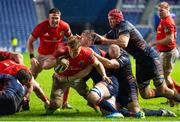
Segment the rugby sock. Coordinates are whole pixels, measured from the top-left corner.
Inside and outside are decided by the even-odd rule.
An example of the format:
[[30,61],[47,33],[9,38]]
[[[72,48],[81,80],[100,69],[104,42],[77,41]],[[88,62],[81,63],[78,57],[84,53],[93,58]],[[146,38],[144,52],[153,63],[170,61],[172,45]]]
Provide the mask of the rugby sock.
[[70,88],[69,87],[65,89],[64,92],[63,100],[63,104],[67,104],[68,97]]
[[105,110],[113,113],[118,112],[118,110],[116,110],[107,100],[103,100],[103,99],[99,102],[98,106],[103,109]]
[[145,116],[162,116],[162,113],[164,113],[160,110],[152,110],[144,108],[142,108],[142,109],[145,114]]
[[130,112],[126,109],[119,109],[118,111],[124,115],[125,117],[129,117],[134,115],[134,113]]

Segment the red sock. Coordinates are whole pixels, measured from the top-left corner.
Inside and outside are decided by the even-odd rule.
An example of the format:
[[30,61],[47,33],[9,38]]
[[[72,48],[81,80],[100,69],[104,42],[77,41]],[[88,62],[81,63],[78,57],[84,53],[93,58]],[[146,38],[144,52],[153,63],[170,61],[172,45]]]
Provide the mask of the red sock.
[[68,97],[70,88],[69,87],[65,89],[64,92],[63,100],[63,104],[67,104]]

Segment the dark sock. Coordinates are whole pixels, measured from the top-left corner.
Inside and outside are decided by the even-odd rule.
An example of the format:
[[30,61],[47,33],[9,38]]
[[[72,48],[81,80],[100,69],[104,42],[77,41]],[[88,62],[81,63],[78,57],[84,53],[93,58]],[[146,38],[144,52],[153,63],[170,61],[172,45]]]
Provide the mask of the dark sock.
[[144,108],[142,109],[145,114],[145,116],[162,116],[162,111],[160,110],[152,110]]
[[106,100],[101,100],[98,105],[99,107],[107,111],[114,113],[114,112],[118,112],[118,110],[117,110]]
[[129,117],[135,115],[131,112],[130,112],[126,109],[119,109],[118,111],[124,115],[125,117]]

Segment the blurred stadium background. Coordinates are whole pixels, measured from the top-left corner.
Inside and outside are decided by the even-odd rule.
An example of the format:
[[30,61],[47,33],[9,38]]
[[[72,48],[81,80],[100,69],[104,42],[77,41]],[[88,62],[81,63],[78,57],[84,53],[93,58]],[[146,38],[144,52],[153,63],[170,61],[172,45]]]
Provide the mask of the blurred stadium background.
[[0,49],[7,50],[12,50],[11,45],[11,41],[10,41],[13,36],[17,37],[19,41],[19,46],[18,50],[22,52],[26,51],[26,41],[29,35],[35,26],[36,25],[43,20],[48,17],[48,10],[53,7],[59,8],[62,13],[61,18],[70,24],[73,34],[79,34],[85,29],[93,29],[98,33],[102,34],[106,33],[109,29],[107,17],[107,12],[113,8],[117,8],[121,9],[126,19],[134,24],[142,34],[144,38],[148,41],[154,40],[155,36],[155,23],[157,16],[156,6],[158,2],[163,1],[168,2],[171,6],[171,12],[176,22],[177,26],[177,43],[180,44],[180,0],[0,0],[0,43]]

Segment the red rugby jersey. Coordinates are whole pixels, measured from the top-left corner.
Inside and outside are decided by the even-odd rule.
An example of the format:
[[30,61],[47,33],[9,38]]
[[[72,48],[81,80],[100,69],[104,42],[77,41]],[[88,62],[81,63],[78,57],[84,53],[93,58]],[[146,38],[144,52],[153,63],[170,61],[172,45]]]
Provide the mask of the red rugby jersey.
[[24,69],[29,72],[31,71],[25,66],[20,64],[17,64],[15,61],[8,59],[6,60],[0,61],[0,73],[9,74],[15,76],[16,76],[17,72],[21,69]]
[[2,51],[0,51],[0,60],[9,59],[10,57],[10,52]]
[[38,53],[44,55],[48,55],[52,54],[58,47],[60,43],[61,44],[63,42],[64,36],[69,37],[71,34],[71,32],[68,24],[65,22],[61,20],[60,19],[59,26],[56,28],[54,28],[50,27],[49,22],[49,20],[46,20],[42,22],[36,26],[32,33],[32,36],[37,39],[39,36],[40,40],[40,43],[38,49]]
[[176,46],[176,32],[177,34],[176,30],[176,26],[174,21],[171,16],[167,16],[166,18],[162,19],[161,20],[158,26],[157,30],[156,41],[162,40],[162,39],[166,38],[166,36],[172,33],[173,33],[174,37],[174,40],[167,45],[158,44],[157,47],[157,48],[160,52],[167,51],[174,49]]
[[[63,72],[58,74],[61,76],[72,76],[79,72],[83,70],[89,65],[94,63],[95,61],[95,57],[93,55],[92,51],[90,49],[83,47],[82,46],[79,54],[80,55],[75,56],[77,57],[71,58],[69,55],[67,59],[69,60],[69,65],[67,69]],[[66,52],[63,51],[63,53],[61,52],[63,54],[58,54],[60,55],[69,53],[67,49],[66,48]],[[57,52],[56,54],[55,58],[57,56]]]

